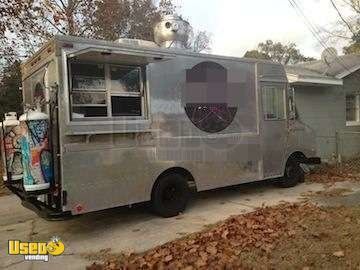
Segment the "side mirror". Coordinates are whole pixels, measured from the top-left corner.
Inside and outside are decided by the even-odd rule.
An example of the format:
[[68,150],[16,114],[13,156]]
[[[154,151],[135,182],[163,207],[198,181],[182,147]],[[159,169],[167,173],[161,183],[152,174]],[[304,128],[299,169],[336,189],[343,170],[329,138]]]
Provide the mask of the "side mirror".
[[295,99],[295,92],[294,88],[289,88],[288,92],[289,94],[288,100],[289,112],[289,119],[292,120],[296,120],[297,118],[296,108]]

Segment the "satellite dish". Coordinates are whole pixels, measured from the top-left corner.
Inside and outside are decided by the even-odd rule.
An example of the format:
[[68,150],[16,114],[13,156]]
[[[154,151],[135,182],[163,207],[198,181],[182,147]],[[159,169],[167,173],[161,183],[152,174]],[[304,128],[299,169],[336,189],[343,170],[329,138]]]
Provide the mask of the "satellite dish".
[[336,49],[332,47],[329,47],[324,50],[321,55],[321,59],[327,64],[329,65],[333,62],[335,61],[338,56],[338,53]]

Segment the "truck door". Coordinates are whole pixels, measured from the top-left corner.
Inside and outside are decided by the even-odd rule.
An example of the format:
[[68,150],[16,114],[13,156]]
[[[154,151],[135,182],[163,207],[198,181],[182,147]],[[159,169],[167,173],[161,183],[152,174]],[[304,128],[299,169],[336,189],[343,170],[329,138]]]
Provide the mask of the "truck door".
[[262,119],[261,124],[262,143],[263,165],[263,170],[264,178],[278,177],[283,175],[283,161],[285,153],[287,125],[285,105],[285,97],[286,83],[261,83],[261,97]]

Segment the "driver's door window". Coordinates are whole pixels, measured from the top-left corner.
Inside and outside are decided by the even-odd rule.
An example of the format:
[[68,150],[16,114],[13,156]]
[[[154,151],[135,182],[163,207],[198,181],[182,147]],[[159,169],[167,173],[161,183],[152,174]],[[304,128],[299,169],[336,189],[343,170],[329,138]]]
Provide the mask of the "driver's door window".
[[285,118],[284,94],[284,88],[281,86],[263,86],[262,91],[262,99],[263,109],[264,119],[267,120],[284,120]]

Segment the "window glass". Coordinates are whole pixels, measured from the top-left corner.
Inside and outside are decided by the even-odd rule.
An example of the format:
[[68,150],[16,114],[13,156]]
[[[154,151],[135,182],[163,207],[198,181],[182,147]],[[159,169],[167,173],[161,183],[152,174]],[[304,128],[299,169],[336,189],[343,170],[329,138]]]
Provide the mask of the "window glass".
[[75,120],[76,119],[87,117],[106,117],[107,115],[107,107],[102,107],[82,106],[80,107],[73,107],[73,111],[72,116]]
[[282,87],[274,86],[266,86],[262,88],[262,93],[263,111],[265,120],[280,120],[284,119],[285,114],[284,113],[284,90]]
[[24,104],[28,104],[32,103],[32,99],[31,82],[31,76],[23,81],[23,89],[24,101],[23,99]]
[[71,65],[72,79],[72,89],[75,91],[79,91],[83,90],[90,91],[97,91],[101,90],[105,91],[105,70],[103,64],[84,64],[74,63]]
[[346,121],[357,121],[357,113],[356,96],[354,95],[347,95],[346,98]]
[[34,88],[34,92],[33,97],[34,95],[34,101],[39,100],[43,100],[45,97],[45,92],[44,85],[42,83],[38,82],[38,84],[37,82]]
[[141,97],[134,97],[116,96],[112,96],[111,98],[112,116],[141,116]]
[[45,83],[44,79],[46,70],[45,68],[42,68],[30,77],[26,79],[24,83],[25,99],[24,101],[25,103],[34,105],[36,101],[40,101],[45,98]]
[[114,92],[140,92],[140,69],[137,67],[129,67],[111,66],[110,69],[111,87],[111,91]]
[[71,63],[71,74],[72,82],[71,97],[72,117],[75,119],[90,117],[110,117],[133,116],[142,116],[142,111],[143,97],[140,92],[141,88],[140,76],[141,68],[139,67],[118,66],[105,64],[93,64]]
[[72,96],[73,100],[73,104],[106,104],[106,94],[104,93],[84,93],[82,92],[78,93],[74,92]]
[[72,63],[71,66],[72,90],[71,100],[72,100],[72,118],[97,117],[104,117],[108,116],[107,106],[107,102],[105,78],[105,66],[102,64],[94,64]]

